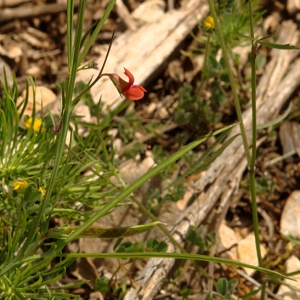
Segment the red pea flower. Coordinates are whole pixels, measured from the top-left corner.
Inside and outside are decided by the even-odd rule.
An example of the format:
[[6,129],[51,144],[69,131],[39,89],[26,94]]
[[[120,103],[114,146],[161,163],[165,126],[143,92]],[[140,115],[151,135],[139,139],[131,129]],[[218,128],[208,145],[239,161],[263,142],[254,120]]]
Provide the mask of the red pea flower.
[[147,92],[142,86],[138,85],[134,85],[134,77],[132,73],[124,67],[125,72],[123,73],[128,77],[129,81],[128,82],[124,80],[118,75],[114,73],[109,74],[109,73],[102,74],[104,77],[105,75],[110,78],[120,94],[126,98],[128,100],[139,100],[143,98],[144,97],[144,93]]

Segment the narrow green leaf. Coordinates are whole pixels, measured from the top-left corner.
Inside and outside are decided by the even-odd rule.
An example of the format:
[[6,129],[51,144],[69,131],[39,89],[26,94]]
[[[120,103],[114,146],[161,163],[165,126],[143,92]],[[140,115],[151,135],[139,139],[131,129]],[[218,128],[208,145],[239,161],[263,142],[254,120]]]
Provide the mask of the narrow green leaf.
[[285,44],[280,44],[270,43],[266,42],[258,41],[258,43],[267,47],[275,49],[290,50],[300,49],[300,47],[294,46],[295,45]]
[[73,25],[74,7],[74,0],[71,0],[67,1],[67,43],[68,61],[68,65],[69,71],[70,73],[73,63],[73,55],[72,57],[73,49]]
[[33,289],[34,291],[34,288],[40,286],[43,280],[42,276],[39,276],[39,279],[35,282],[27,287],[29,289]]
[[[69,299],[80,299],[80,296],[75,295],[70,293],[56,292],[55,293],[51,293],[51,295],[46,293],[41,293],[37,294],[33,293],[26,293],[26,299],[40,299],[44,300],[45,299],[52,299],[50,300],[56,299],[54,300],[60,299],[64,299],[62,300]],[[44,288],[47,289],[47,287]]]
[[204,170],[207,169],[212,162],[221,155],[221,154],[233,141],[239,134],[236,135],[232,137],[223,144],[219,149],[212,153],[213,154],[196,169],[194,171],[195,174],[199,173],[199,172]]
[[[194,173],[194,174],[199,172],[200,171],[199,168],[204,169],[203,167],[204,163],[207,167],[213,160],[207,159],[211,162],[205,161],[205,160],[221,142],[226,136],[229,133],[225,131],[218,136],[215,142],[211,145],[208,148],[198,160],[198,161],[193,164],[190,168],[175,180],[168,188],[180,182],[185,178],[190,175]],[[226,147],[224,144],[221,148],[221,149]]]
[[275,34],[275,32],[271,34],[261,38],[257,40],[259,42],[267,39],[271,37]]
[[292,103],[291,102],[288,108],[287,108],[285,112],[274,120],[271,121],[260,125],[257,125],[257,129],[262,129],[270,127],[275,125],[279,123],[285,119],[288,115],[289,114],[292,107]]
[[96,27],[97,23],[95,23],[97,22],[93,23],[90,27],[85,33],[81,40],[80,47],[81,49],[85,41],[92,31]]
[[242,300],[253,299],[253,295],[254,296],[261,290],[261,286],[260,288],[254,290],[244,296],[243,296]]
[[[65,285],[61,286],[61,289],[66,289],[64,290],[70,289],[68,290],[73,289],[79,287],[85,284],[86,283],[90,282],[90,280],[83,280],[81,281],[73,284]],[[53,286],[55,287],[48,287],[49,290],[57,290],[57,287]]]
[[294,279],[269,269],[240,262],[228,259],[211,256],[197,254],[185,253],[152,252],[134,253],[71,253],[67,253],[49,252],[44,254],[34,255],[30,257],[24,258],[23,262],[35,260],[39,258],[48,257],[61,257],[78,258],[82,257],[97,258],[118,258],[123,259],[134,258],[165,258],[176,259],[204,261],[209,262],[222,263],[238,267],[248,268],[270,275],[280,278],[287,278],[291,280]]
[[[83,232],[77,237],[81,238],[116,238],[127,237],[137,235],[144,232],[149,230],[155,226],[162,223],[157,221],[147,224],[140,225],[128,227],[105,228],[95,227],[90,227]],[[66,227],[61,227],[50,229],[48,232],[47,238],[63,239],[68,237],[68,236],[79,228],[78,226],[70,226]]]

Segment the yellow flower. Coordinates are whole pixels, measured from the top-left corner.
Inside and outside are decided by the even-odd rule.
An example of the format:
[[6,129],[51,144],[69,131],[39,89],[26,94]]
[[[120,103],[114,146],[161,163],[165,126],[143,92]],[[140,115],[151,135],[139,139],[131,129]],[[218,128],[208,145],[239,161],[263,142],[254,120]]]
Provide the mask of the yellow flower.
[[41,187],[38,189],[41,194],[41,198],[43,198],[45,196],[46,192],[47,191],[43,188]]
[[211,29],[215,28],[215,22],[212,16],[207,16],[204,20],[204,27],[207,29]]
[[24,181],[18,181],[13,183],[13,190],[15,190],[19,193],[24,191],[28,185],[28,183],[25,179]]
[[[39,132],[41,127],[42,127],[41,131],[43,132],[44,130],[43,125],[41,120],[37,118],[35,118],[34,121],[33,128],[34,132],[38,133]],[[33,118],[32,119],[31,117],[27,119],[24,123],[24,125],[27,130],[30,129],[30,128],[32,124]]]

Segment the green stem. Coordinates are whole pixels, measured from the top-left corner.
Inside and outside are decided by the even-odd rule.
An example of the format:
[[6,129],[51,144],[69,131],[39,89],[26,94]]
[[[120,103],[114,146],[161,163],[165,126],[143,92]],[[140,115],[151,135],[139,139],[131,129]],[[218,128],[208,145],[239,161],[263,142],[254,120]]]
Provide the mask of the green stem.
[[[251,77],[252,91],[252,153],[251,162],[249,168],[249,172],[250,176],[249,177],[251,194],[252,210],[253,222],[256,245],[256,248],[259,266],[262,266],[262,259],[261,255],[260,246],[258,219],[256,196],[255,168],[256,156],[257,127],[256,104],[256,65],[255,58],[256,46],[254,42],[252,45],[251,59],[252,79]],[[250,6],[251,1],[249,1]]]
[[208,3],[210,8],[211,14],[215,21],[215,26],[221,47],[223,52],[223,56],[228,73],[228,75],[232,91],[233,98],[235,106],[237,116],[239,123],[242,138],[246,156],[248,164],[250,167],[251,157],[250,152],[248,144],[247,137],[243,121],[241,109],[238,97],[233,74],[230,64],[228,51],[226,45],[225,41],[222,34],[221,27],[216,11],[214,5],[213,0],[208,0]]
[[[69,126],[69,123],[72,112],[72,98],[77,68],[77,59],[79,51],[79,47],[75,47],[73,56],[72,61],[68,61],[70,65],[72,62],[71,72],[69,78],[67,82],[67,88],[65,98],[63,94],[63,102],[62,125],[61,130],[59,134],[56,146],[54,165],[48,185],[45,197],[41,204],[38,214],[33,223],[32,228],[29,233],[25,243],[22,249],[16,257],[21,257],[32,242],[37,232],[38,227],[41,220],[44,215],[45,210],[49,203],[52,192],[55,185],[55,181],[59,170],[65,144],[65,142]],[[74,9],[74,4],[71,0],[72,5],[68,4],[68,9]],[[68,24],[68,26],[72,26],[72,24]],[[29,251],[32,249],[30,246]],[[78,35],[82,35],[79,32]]]
[[[252,100],[252,153],[251,162],[249,168],[249,182],[251,197],[252,214],[254,234],[255,238],[256,250],[258,261],[259,266],[263,268],[263,262],[260,247],[259,226],[257,206],[256,193],[255,169],[256,157],[257,147],[256,149],[257,133],[257,124],[256,101],[256,57],[257,43],[255,40],[254,33],[253,18],[252,1],[250,0],[249,3],[250,30],[252,43],[251,52],[251,76],[252,94],[251,92]],[[265,299],[266,284],[263,280],[261,294],[261,300]]]

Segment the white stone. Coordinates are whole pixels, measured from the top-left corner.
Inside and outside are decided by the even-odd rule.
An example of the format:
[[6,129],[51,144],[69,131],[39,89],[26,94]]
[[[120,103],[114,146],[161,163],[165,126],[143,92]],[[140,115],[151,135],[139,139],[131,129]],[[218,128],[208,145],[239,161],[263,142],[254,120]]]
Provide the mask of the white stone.
[[[237,260],[237,249],[238,239],[234,231],[224,223],[222,223],[219,229],[216,245],[217,245],[217,252],[222,252],[222,257],[234,260]],[[231,249],[227,251],[223,251],[227,249]]]
[[[238,257],[238,261],[251,265],[256,266],[258,266],[258,261],[257,257],[254,233],[251,233],[245,238],[239,242],[237,247]],[[260,249],[262,258],[266,255],[267,252],[263,245],[260,245]],[[254,269],[244,268],[245,272],[250,276],[256,271]]]
[[286,201],[281,217],[280,228],[280,233],[285,236],[290,236],[296,238],[300,238],[300,191],[295,191],[290,194],[290,195]]
[[[295,291],[297,290],[292,289],[285,285],[281,285],[277,293],[277,295],[282,297],[283,300],[291,300],[300,299],[300,292]],[[300,263],[299,259],[295,256],[293,255],[286,261],[285,265],[286,273],[288,273],[295,272],[300,270]],[[284,283],[285,283],[299,290],[300,288],[300,274],[298,274],[294,276],[289,276],[292,278],[296,280],[297,281],[287,280],[289,279],[284,279]]]

